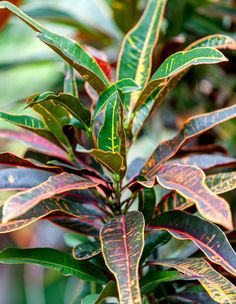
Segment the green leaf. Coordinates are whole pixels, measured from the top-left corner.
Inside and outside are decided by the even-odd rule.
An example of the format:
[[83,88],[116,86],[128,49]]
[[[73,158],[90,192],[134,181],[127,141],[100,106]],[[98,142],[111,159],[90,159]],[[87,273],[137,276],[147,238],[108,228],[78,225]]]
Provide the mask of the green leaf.
[[165,271],[167,270],[163,271],[148,272],[147,275],[142,278],[141,278],[140,282],[141,290],[142,294],[148,294],[155,291],[156,287],[160,284],[162,283],[175,281],[178,280],[182,280],[186,279],[187,276],[184,276],[178,273],[178,271]]
[[205,176],[202,170],[194,166],[189,166],[174,164],[170,165],[166,164],[157,172],[156,178],[159,184],[164,188],[177,191],[181,195],[188,200],[195,202],[197,208],[199,212],[202,216],[208,220],[216,223],[221,225],[225,227],[229,230],[233,229],[232,217],[229,205],[227,201],[213,193],[209,190],[205,184]]
[[177,211],[170,211],[158,216],[152,220],[149,226],[150,229],[159,230],[166,230],[170,232],[175,238],[180,239],[189,239],[193,241],[206,255],[212,262],[218,264],[232,274],[236,275],[236,254],[230,244],[222,230],[215,225],[208,222],[209,221],[204,220],[197,216],[189,214],[185,212],[175,210]]
[[[153,51],[158,39],[161,25],[163,18],[165,6],[167,1],[165,0],[149,0],[145,10],[141,18],[135,27],[128,32],[123,41],[118,61],[117,78],[122,79],[129,75],[139,86],[140,84],[143,88],[147,82],[151,72]],[[131,98],[131,95],[124,99],[124,109],[131,114],[138,97],[138,94],[134,94]]]
[[46,268],[57,270],[61,272],[65,275],[72,275],[81,279],[88,281],[96,282],[102,284],[106,283],[107,279],[99,269],[94,270],[94,265],[93,265],[86,261],[81,262],[74,259],[69,255],[63,252],[50,248],[19,249],[12,248],[8,248],[0,252],[0,263],[5,264],[33,264],[45,267]]
[[68,139],[64,133],[63,130],[63,126],[70,123],[70,118],[67,111],[62,107],[51,100],[46,100],[39,103],[34,104],[30,105],[32,109],[38,113],[41,117],[50,132],[51,131],[56,136],[59,141],[67,147],[71,147]]
[[[133,119],[132,126],[132,132],[135,138],[140,131],[148,117],[150,116],[154,109],[157,109],[162,103],[167,94],[172,90],[187,72],[190,68],[187,68],[181,72],[176,74],[169,78],[167,82],[164,82],[162,86],[161,86],[154,92],[149,97],[146,102],[141,105],[137,110]],[[217,34],[215,35],[211,35],[198,40],[193,43],[183,50],[188,51],[195,48],[204,47],[210,47],[216,49],[232,49],[232,50],[236,49],[236,41],[230,37],[225,35]]]
[[92,258],[97,255],[101,252],[101,246],[99,241],[94,241],[96,242],[89,241],[91,242],[87,242],[76,245],[73,249],[73,256],[75,259],[82,260],[87,260]]
[[87,297],[82,300],[81,304],[97,304],[104,303],[104,300],[108,297],[118,297],[117,287],[116,286],[115,282],[111,281],[104,287],[104,288],[100,294],[92,295],[87,296]]
[[138,271],[139,261],[143,250],[144,226],[144,221],[142,213],[133,211],[135,212],[130,212],[125,215],[121,215],[114,218],[102,227],[100,234],[100,238],[102,246],[102,252],[107,266],[115,276],[117,281],[120,304],[133,303],[141,303],[141,297],[139,288]]
[[145,220],[145,223],[148,224],[152,218],[154,213],[156,202],[156,196],[154,188],[145,188],[141,190],[140,190],[138,195],[139,211],[142,212],[143,215]]
[[111,100],[113,100],[118,93],[118,91],[123,94],[130,93],[141,89],[141,87],[135,83],[132,79],[128,78],[126,78],[116,82],[113,84],[101,94],[96,105],[95,110],[94,108],[93,120],[100,114]]
[[140,106],[145,103],[148,98],[159,86],[163,86],[163,81],[167,82],[167,79],[186,70],[195,65],[206,64],[213,64],[222,62],[227,61],[227,58],[219,51],[213,48],[205,47],[199,47],[191,50],[178,52],[172,55],[165,60],[153,75],[148,83],[141,93],[136,105],[135,110]]
[[145,238],[145,243],[143,253],[140,262],[140,264],[144,264],[142,263],[152,254],[154,250],[168,243],[171,238],[171,236],[168,232],[164,231],[152,231],[147,234]]
[[82,190],[98,186],[98,183],[95,183],[73,174],[65,173],[61,173],[61,174],[49,177],[49,179],[43,183],[33,188],[16,194],[10,197],[4,204],[3,211],[3,215],[2,222],[5,223],[23,214],[35,206],[41,201],[67,191],[79,189]]
[[180,130],[178,134],[172,139],[166,141],[160,144],[153,153],[149,159],[146,163],[142,171],[146,175],[151,177],[157,172],[161,164],[176,154],[177,151],[187,142],[191,139],[215,126],[228,120],[236,117],[236,105],[216,111],[192,117],[185,121]]
[[236,171],[231,171],[233,172],[226,172],[209,175],[206,178],[206,185],[210,188],[213,193],[219,194],[227,192],[232,190],[236,188]]
[[5,1],[1,1],[0,5],[0,9],[6,8],[21,19],[34,30],[38,33],[38,37],[46,44],[62,57],[65,61],[72,65],[81,75],[85,80],[89,82],[98,93],[100,93],[108,87],[110,83],[106,76],[100,68],[95,59],[89,55],[89,53],[82,48],[77,42],[68,38],[59,35],[49,31],[19,9],[15,6],[10,3]]
[[190,278],[197,278],[198,280],[206,290],[211,297],[218,303],[235,303],[236,299],[236,287],[232,283],[219,273],[215,271],[205,259],[201,258],[190,258],[192,259],[168,260],[158,261],[156,264],[174,268],[181,272],[186,276]]
[[[60,93],[57,96],[55,93],[51,92],[47,92],[38,96],[34,101],[30,103],[30,106],[34,108],[34,106],[39,104],[40,105],[47,106],[47,109],[52,113],[55,113],[56,117],[60,117],[60,116],[64,117],[68,114],[63,110],[62,111],[60,106],[63,106],[63,108],[77,119],[79,120],[82,126],[85,130],[89,127],[90,123],[90,114],[89,110],[85,107],[79,99],[73,96],[68,94]],[[54,111],[52,112],[52,107],[48,107],[50,103],[55,104],[54,107],[56,107],[57,111],[59,111],[59,113]],[[68,119],[67,124],[71,121]]]
[[63,92],[64,92],[69,95],[71,95],[77,98],[79,97],[78,94],[78,88],[77,86],[75,74],[73,69],[71,65],[67,63],[65,63],[65,72],[64,83],[64,87]]

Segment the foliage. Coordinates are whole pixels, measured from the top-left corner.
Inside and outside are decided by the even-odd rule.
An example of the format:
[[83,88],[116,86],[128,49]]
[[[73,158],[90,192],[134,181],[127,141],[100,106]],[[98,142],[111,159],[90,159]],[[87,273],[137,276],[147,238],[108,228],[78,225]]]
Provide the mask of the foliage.
[[[5,166],[0,172],[2,190],[19,190],[3,203],[0,233],[15,231],[40,219],[44,219],[88,237],[85,242],[74,247],[72,256],[51,248],[17,249],[6,249],[0,253],[0,263],[31,263],[58,270],[67,275],[73,275],[81,279],[96,283],[102,290],[86,296],[81,303],[102,303],[106,297],[118,297],[121,303],[154,303],[158,301],[184,301],[184,297],[193,302],[196,296],[194,289],[202,285],[214,303],[234,303],[236,298],[236,288],[230,280],[236,273],[236,254],[226,235],[235,229],[230,204],[219,195],[235,188],[235,159],[226,155],[215,146],[195,146],[193,150],[187,148],[187,143],[220,124],[236,117],[236,104],[186,119],[175,137],[159,144],[149,158],[142,161],[136,160],[129,166],[127,159],[128,153],[139,137],[151,115],[163,102],[167,95],[193,66],[222,63],[228,60],[219,49],[236,50],[236,43],[233,38],[224,34],[216,34],[204,37],[166,58],[153,73],[152,59],[163,21],[167,0],[149,0],[142,16],[134,27],[125,35],[118,58],[116,78],[113,82],[110,64],[87,47],[67,37],[57,34],[46,28],[9,2],[0,1],[0,9],[7,9],[18,17],[36,32],[37,37],[64,60],[66,69],[63,92],[58,93],[49,91],[29,96],[26,100],[26,108],[31,110],[32,116],[1,112],[0,117],[23,130],[0,130],[0,137],[23,141],[35,152],[36,158],[19,157],[11,153],[0,153],[0,164]],[[163,259],[159,257],[164,247],[173,237],[182,241],[190,239],[196,246],[194,252],[190,252],[186,259],[168,256]],[[132,24],[120,22],[120,14],[117,8],[124,1],[112,1],[116,20],[125,32]],[[77,87],[78,73],[84,79],[87,98],[80,96]],[[200,289],[198,303],[202,303],[209,296]],[[158,200],[157,187],[167,190]],[[30,170],[31,178],[23,178],[25,170]],[[136,1],[130,1],[130,6],[136,6]]]

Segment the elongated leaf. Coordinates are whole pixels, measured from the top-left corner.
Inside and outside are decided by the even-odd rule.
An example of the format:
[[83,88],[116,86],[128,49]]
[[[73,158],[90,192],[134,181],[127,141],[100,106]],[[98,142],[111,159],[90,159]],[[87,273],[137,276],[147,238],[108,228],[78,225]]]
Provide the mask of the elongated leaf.
[[209,190],[205,184],[205,176],[202,170],[194,166],[187,166],[175,164],[169,165],[166,164],[159,170],[156,176],[158,183],[165,188],[177,191],[180,194],[188,200],[195,202],[198,210],[203,217],[211,221],[219,224],[225,227],[230,230],[233,229],[233,225],[231,212],[228,203],[222,198],[214,194]]
[[79,244],[73,248],[73,256],[75,259],[82,260],[87,260],[92,258],[97,255],[101,252],[101,246],[99,241],[91,242],[92,241],[84,243]]
[[187,278],[187,276],[184,276],[180,274],[176,271],[154,271],[156,272],[151,272],[141,279],[140,282],[141,290],[142,294],[147,294],[153,292],[159,284],[167,282],[175,281],[179,280],[183,280]]
[[[45,107],[47,104],[47,109],[50,109],[50,113],[52,107],[49,108],[48,104],[50,101],[53,105],[55,103],[54,107],[58,107],[57,103],[58,104],[62,106],[71,114],[77,119],[79,120],[85,130],[87,129],[90,123],[90,114],[89,110],[85,107],[79,99],[71,95],[67,94],[61,93],[57,95],[56,94],[52,92],[48,92],[38,96],[31,104],[30,102],[30,106],[34,108],[35,105],[41,105],[41,104]],[[65,115],[66,117],[65,112],[61,110],[60,112],[64,113],[60,116],[64,115],[65,118]],[[58,116],[59,116],[58,112],[54,114]],[[44,101],[48,101],[47,103]],[[64,117],[63,121],[65,121]],[[69,123],[69,119],[67,122]],[[51,112],[54,113],[55,111]]]
[[155,190],[152,188],[146,188],[139,191],[138,201],[139,203],[139,211],[142,212],[143,215],[145,220],[145,222],[147,225],[152,218],[154,213],[156,202],[156,197]]
[[[132,125],[132,131],[135,138],[140,131],[145,122],[152,112],[160,106],[168,92],[172,90],[186,73],[189,69],[188,68],[173,76],[165,83],[161,86],[154,92],[150,96],[145,103],[142,104],[137,111],[134,117]],[[217,49],[229,49],[236,50],[236,41],[230,37],[225,35],[217,34],[215,35],[211,35],[198,40],[193,43],[183,50],[186,51],[191,50],[195,48],[202,47],[209,47]]]
[[40,120],[36,118],[25,115],[17,115],[1,112],[0,113],[0,118],[5,120],[6,121],[23,128],[37,134],[38,135],[47,139],[53,143],[57,144],[58,142],[52,133],[47,130],[43,122]]
[[189,239],[193,241],[206,255],[212,262],[220,265],[224,268],[229,272],[236,275],[236,254],[230,244],[225,235],[216,225],[212,224],[207,221],[202,219],[198,216],[192,215],[182,211],[169,211],[153,219],[149,225],[150,229],[165,230],[169,231],[174,237],[181,239]]
[[186,157],[177,158],[171,161],[168,161],[168,164],[173,163],[181,164],[186,165],[194,165],[200,168],[205,170],[208,169],[218,166],[226,165],[235,164],[236,160],[235,158],[220,154],[197,154],[199,155],[193,154],[195,155],[184,156]]
[[33,264],[60,271],[65,275],[72,275],[84,280],[89,281],[94,281],[98,283],[103,284],[107,282],[107,278],[97,268],[95,274],[93,265],[86,261],[78,261],[74,259],[69,255],[63,252],[50,248],[42,248],[24,249],[8,248],[1,252],[0,253],[0,263],[7,264]]
[[77,176],[73,174],[66,173],[62,173],[55,176],[50,177],[47,181],[29,190],[21,192],[11,197],[5,202],[3,210],[3,217],[2,219],[3,223],[7,223],[8,221],[17,217],[23,214],[36,205],[41,201],[54,196],[61,193],[71,190],[80,189],[80,190],[87,189],[92,187],[96,187],[98,184],[87,180],[81,177]]
[[153,176],[157,171],[161,164],[162,163],[167,160],[175,154],[185,143],[191,139],[215,126],[228,120],[236,117],[236,107],[235,105],[225,108],[224,109],[197,116],[192,117],[186,121],[185,121],[178,134],[172,139],[161,143],[153,153],[144,167],[143,173],[149,176]]
[[[144,87],[147,82],[150,75],[151,71],[152,64],[151,63],[153,51],[159,36],[160,28],[163,18],[165,6],[167,1],[165,0],[159,0],[158,2],[155,0],[149,0],[146,8],[141,18],[135,27],[128,32],[123,41],[119,56],[117,74],[119,79],[123,79],[128,75],[138,84]],[[136,93],[132,98],[130,97],[125,98],[124,102],[124,106],[125,110],[131,114],[136,101],[138,96]]]
[[[8,11],[6,10],[4,10],[0,12],[0,31],[2,31],[2,30],[6,25],[8,21],[12,14]],[[14,5],[18,6],[24,1],[22,0],[10,0],[9,2],[13,3]]]
[[128,78],[125,78],[112,84],[108,89],[103,92],[99,98],[94,111],[93,118],[94,119],[100,114],[111,100],[113,100],[118,93],[117,89],[118,90],[123,94],[133,92],[141,89],[141,87],[135,83],[132,79]]
[[158,261],[157,264],[165,266],[172,267],[176,269],[185,275],[193,278],[197,278],[202,285],[206,290],[211,297],[218,303],[234,303],[236,300],[236,287],[229,281],[219,273],[213,269],[210,265],[205,259],[201,258],[191,259],[172,260],[168,260]]
[[71,231],[82,234],[83,235],[90,236],[98,239],[99,237],[99,231],[101,230],[102,224],[101,222],[86,222],[83,220],[77,218],[67,217],[62,217],[50,216],[52,217],[47,217],[52,223],[57,225],[60,227],[68,229]]
[[[4,233],[9,232],[20,229],[40,219],[45,218],[45,219],[49,218],[56,217],[58,222],[60,218],[64,221],[63,224],[70,224],[72,227],[72,220],[68,223],[68,221],[65,221],[65,217],[73,216],[74,224],[77,228],[86,227],[87,231],[89,226],[91,230],[96,230],[96,236],[98,236],[99,229],[102,224],[101,219],[107,216],[99,207],[101,202],[96,198],[92,194],[89,190],[84,190],[82,191],[70,192],[70,194],[61,194],[49,199],[44,200],[31,209],[15,219],[11,220],[7,223],[0,223],[0,233]],[[79,223],[76,219],[80,220]]]
[[124,215],[118,216],[112,219],[111,221],[104,225],[101,231],[100,236],[102,247],[102,252],[107,266],[115,276],[118,284],[119,299],[121,304],[141,303],[141,299],[139,287],[138,274],[138,264],[143,250],[144,226],[144,222],[142,214],[138,212],[131,212]]
[[49,172],[27,168],[7,168],[5,169],[1,169],[0,172],[0,191],[2,190],[6,191],[7,190],[23,190],[34,187],[46,181],[49,177],[53,175],[54,174]]
[[[42,152],[55,157],[59,158],[68,162],[70,162],[65,151],[53,143],[46,139],[38,135],[31,132],[24,131],[24,132],[10,130],[6,130],[2,129],[1,131],[0,129],[0,138],[4,138],[7,139],[20,141],[29,146],[34,150]],[[48,134],[50,134],[49,131]]]
[[199,47],[186,51],[178,52],[172,55],[165,60],[153,75],[148,83],[141,93],[136,105],[136,109],[141,106],[156,89],[165,81],[169,78],[184,71],[192,66],[196,65],[205,64],[212,64],[227,61],[226,57],[219,51],[213,48],[205,47]]
[[7,8],[13,13],[21,19],[34,30],[38,33],[38,38],[45,43],[62,57],[66,61],[74,67],[81,75],[87,81],[93,86],[96,91],[100,93],[106,89],[109,85],[109,81],[95,60],[76,42],[68,38],[59,35],[49,31],[23,12],[13,5],[3,0],[0,5],[0,9]]
[[19,167],[30,168],[48,171],[51,172],[60,172],[61,174],[62,170],[59,167],[47,165],[38,162],[36,163],[29,159],[20,157],[16,155],[9,152],[3,152],[5,153],[0,153],[0,165],[10,166]]
[[74,71],[71,65],[67,63],[65,65],[65,72],[64,83],[64,87],[63,92],[65,92],[65,93],[73,96],[77,98],[79,97],[78,94],[78,89],[77,85]]

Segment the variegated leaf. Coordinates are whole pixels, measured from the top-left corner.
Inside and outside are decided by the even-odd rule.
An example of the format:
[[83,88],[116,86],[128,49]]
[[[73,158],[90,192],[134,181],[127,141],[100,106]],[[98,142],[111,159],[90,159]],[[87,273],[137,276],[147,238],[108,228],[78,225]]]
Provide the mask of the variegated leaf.
[[[123,41],[118,61],[117,78],[122,79],[129,75],[138,85],[145,86],[150,76],[152,64],[151,65],[153,51],[159,36],[160,29],[163,18],[165,7],[167,0],[149,0],[149,1],[143,15],[135,27],[128,32]],[[134,94],[131,96],[127,96],[124,100],[124,109],[131,114],[139,94]]]
[[160,265],[169,267],[173,267],[186,276],[190,278],[196,278],[202,285],[206,290],[211,297],[218,303],[227,303],[232,304],[236,302],[236,287],[232,283],[219,273],[215,271],[205,259],[201,258],[190,258],[192,259],[168,260],[162,260],[153,264]]
[[102,247],[102,252],[107,266],[115,276],[118,284],[119,299],[121,304],[137,304],[141,303],[141,297],[139,288],[138,271],[139,262],[142,253],[144,242],[144,221],[142,213],[133,211],[126,214],[115,217],[111,221],[104,225],[101,231],[100,236]]
[[178,239],[189,239],[193,241],[206,255],[212,262],[220,265],[229,272],[236,276],[236,254],[226,237],[222,230],[215,225],[197,216],[189,214],[185,212],[176,210],[163,213],[151,221],[149,226],[150,230],[166,230]]

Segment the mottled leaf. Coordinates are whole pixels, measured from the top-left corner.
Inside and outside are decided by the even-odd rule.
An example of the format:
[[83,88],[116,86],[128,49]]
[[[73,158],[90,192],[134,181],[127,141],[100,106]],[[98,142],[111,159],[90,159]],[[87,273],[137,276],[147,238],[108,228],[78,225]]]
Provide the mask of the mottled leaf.
[[165,60],[153,75],[150,80],[141,93],[137,102],[135,109],[136,109],[146,102],[148,98],[159,86],[163,86],[163,81],[167,81],[171,77],[195,65],[206,64],[213,64],[222,62],[227,61],[226,57],[219,51],[213,48],[205,47],[200,47],[185,51],[178,52],[172,55]]
[[108,87],[110,83],[109,81],[99,66],[94,58],[90,56],[88,52],[84,49],[75,41],[60,35],[54,33],[49,31],[23,12],[13,5],[5,1],[1,1],[0,9],[7,8],[13,13],[21,19],[34,30],[38,33],[38,37],[46,44],[61,56],[64,60],[70,64],[80,73],[83,78],[87,81],[100,93]]
[[72,190],[80,189],[81,190],[96,187],[99,183],[94,183],[76,175],[67,173],[62,173],[55,176],[50,177],[47,181],[29,190],[18,193],[12,196],[5,202],[3,210],[3,223],[7,223],[8,221],[17,217],[23,214],[33,207],[37,205],[41,201],[67,191]]
[[162,163],[170,158],[185,144],[191,139],[215,126],[228,120],[236,117],[236,106],[234,105],[229,107],[216,111],[205,114],[192,117],[185,121],[178,134],[172,139],[166,141],[160,144],[153,153],[147,162],[143,169],[143,173],[149,176],[153,176],[157,171],[161,164]]
[[[155,91],[150,96],[147,101],[140,106],[135,115],[133,120],[132,127],[132,132],[135,138],[137,136],[145,122],[152,112],[159,107],[162,103],[167,94],[173,89],[186,73],[189,69],[187,69],[169,78],[168,81],[161,86]],[[217,49],[232,49],[232,50],[236,49],[236,41],[230,37],[225,35],[218,34],[205,37],[196,41],[183,50],[186,51],[191,50],[199,47],[209,47]]]
[[209,190],[205,184],[205,176],[202,170],[194,166],[188,166],[175,164],[169,165],[165,164],[157,173],[156,178],[159,184],[163,187],[168,189],[177,191],[181,195],[188,200],[195,202],[197,208],[201,215],[208,220],[214,222],[223,226],[230,230],[233,229],[232,217],[229,205],[226,200],[216,195]]
[[170,232],[173,236],[179,239],[189,239],[193,241],[206,255],[212,262],[220,265],[224,268],[229,272],[236,275],[236,254],[231,246],[224,233],[216,225],[212,224],[205,220],[197,216],[189,214],[185,212],[176,210],[177,211],[170,211],[158,216],[152,220],[149,226],[150,230],[166,230]]
[[100,236],[102,247],[102,252],[107,266],[115,276],[118,284],[119,299],[121,304],[141,303],[141,299],[139,287],[138,274],[138,267],[143,248],[144,228],[144,220],[142,214],[138,212],[130,212],[125,215],[121,215],[114,218],[111,221],[104,225],[101,231]]
[[206,182],[206,185],[210,188],[213,193],[219,194],[227,192],[232,190],[236,188],[236,171],[231,171],[233,172],[225,172],[216,174],[208,175],[205,182]]
[[[117,78],[122,79],[128,75],[139,85],[143,87],[147,82],[150,75],[152,66],[151,62],[154,48],[157,42],[159,36],[160,28],[163,18],[165,6],[167,1],[165,0],[149,0],[145,10],[141,18],[134,28],[127,33],[122,44],[118,61]],[[138,97],[138,93],[131,96],[127,96],[124,100],[124,109],[131,114],[136,101]]]
[[94,267],[90,262],[86,261],[77,261],[71,256],[65,253],[55,249],[49,248],[40,248],[24,249],[8,248],[0,252],[0,263],[5,264],[33,264],[41,266],[47,268],[57,270],[61,272],[66,276],[71,275],[87,281],[94,281],[98,283],[103,284],[108,281],[104,274],[98,269],[96,269],[96,274],[94,271]]
[[236,299],[236,287],[232,283],[219,273],[213,269],[210,265],[205,259],[201,258],[190,258],[192,259],[168,260],[158,261],[156,264],[175,268],[186,276],[192,278],[197,278],[202,285],[206,290],[211,297],[218,303],[235,303]]

